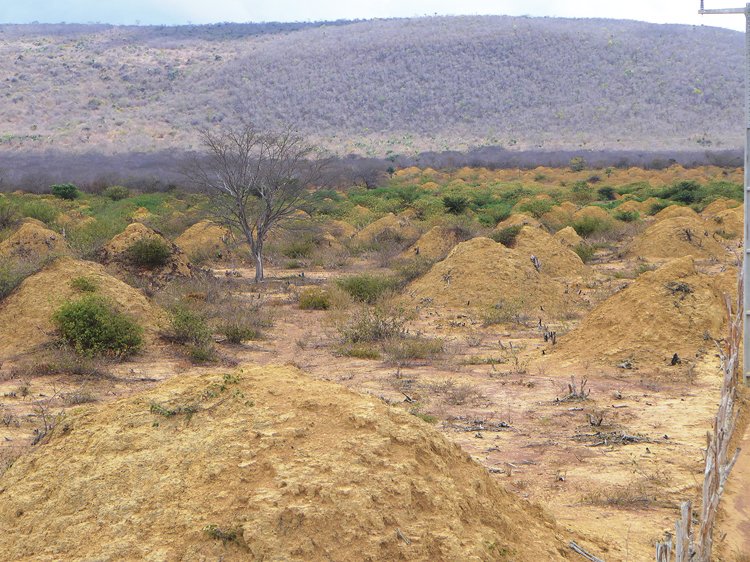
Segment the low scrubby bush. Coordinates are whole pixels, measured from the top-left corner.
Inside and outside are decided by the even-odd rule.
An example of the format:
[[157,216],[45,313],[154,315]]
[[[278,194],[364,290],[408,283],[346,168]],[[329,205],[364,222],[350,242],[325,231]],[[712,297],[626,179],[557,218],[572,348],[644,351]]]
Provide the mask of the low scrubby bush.
[[361,274],[343,278],[336,280],[337,285],[355,299],[362,302],[373,304],[385,294],[395,289],[398,281],[392,278],[368,274]]
[[110,186],[103,191],[102,195],[114,201],[119,201],[128,198],[130,195],[130,191],[127,187],[121,186]]
[[515,247],[516,239],[522,228],[522,225],[515,225],[513,226],[509,226],[493,232],[490,236],[490,238],[497,242],[502,244],[507,247],[511,248]]
[[581,242],[573,248],[574,252],[579,256],[584,263],[588,263],[594,257],[595,253],[595,249],[590,245],[584,242]]
[[20,216],[16,207],[8,201],[3,198],[0,201],[0,230],[12,227],[17,223],[20,218]]
[[143,346],[143,330],[135,321],[119,311],[108,301],[102,297],[94,295],[87,295],[78,300],[65,302],[53,315],[53,320],[63,340],[73,347],[76,352],[82,355],[109,355],[119,357],[124,357],[136,352]]
[[440,355],[444,350],[444,342],[440,339],[433,339],[415,336],[409,337],[401,337],[388,340],[383,343],[383,352],[388,361],[400,365],[404,365],[415,360],[428,360],[433,359]]
[[338,330],[344,342],[353,344],[379,342],[406,336],[406,328],[407,318],[402,310],[382,307],[364,307],[359,310],[347,321],[338,326]]
[[157,238],[143,238],[133,243],[127,250],[127,255],[130,262],[137,266],[151,269],[164,266],[168,262],[171,255],[171,249],[167,243]]
[[331,308],[331,300],[329,292],[319,287],[311,287],[302,291],[299,296],[299,307],[304,310],[327,310]]
[[634,210],[626,211],[621,210],[619,211],[615,211],[614,216],[615,218],[624,222],[634,222],[640,219],[640,213]]
[[180,304],[173,307],[170,311],[170,336],[173,340],[183,344],[198,345],[206,345],[211,342],[212,336],[211,330],[204,316],[185,305]]
[[70,287],[75,290],[81,292],[85,292],[92,293],[97,291],[98,286],[93,280],[88,277],[84,276],[80,276],[75,278],[70,281]]
[[583,216],[573,222],[572,226],[576,231],[579,236],[586,237],[606,231],[610,229],[611,225],[610,221],[605,220],[601,218],[592,216]]

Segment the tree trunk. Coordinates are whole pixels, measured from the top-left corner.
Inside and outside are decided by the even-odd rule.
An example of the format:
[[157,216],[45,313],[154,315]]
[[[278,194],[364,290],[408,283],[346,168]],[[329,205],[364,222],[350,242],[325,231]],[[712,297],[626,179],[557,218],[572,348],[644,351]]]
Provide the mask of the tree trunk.
[[264,280],[263,255],[263,247],[262,243],[257,243],[254,251],[253,256],[255,263],[256,270],[255,279],[255,283],[258,283]]

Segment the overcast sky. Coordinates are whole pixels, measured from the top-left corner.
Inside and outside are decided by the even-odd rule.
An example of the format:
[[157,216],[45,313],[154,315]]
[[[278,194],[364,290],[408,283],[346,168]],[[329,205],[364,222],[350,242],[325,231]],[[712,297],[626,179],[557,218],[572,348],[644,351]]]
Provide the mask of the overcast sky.
[[[332,20],[341,19],[404,17],[439,14],[448,15],[497,14],[543,16],[622,18],[664,23],[702,24],[744,30],[745,24],[743,15],[697,16],[700,0],[549,0],[256,0],[0,0],[0,23],[53,22],[97,22],[119,24],[195,24],[221,22]],[[706,8],[740,7],[745,4],[736,0],[706,0]]]

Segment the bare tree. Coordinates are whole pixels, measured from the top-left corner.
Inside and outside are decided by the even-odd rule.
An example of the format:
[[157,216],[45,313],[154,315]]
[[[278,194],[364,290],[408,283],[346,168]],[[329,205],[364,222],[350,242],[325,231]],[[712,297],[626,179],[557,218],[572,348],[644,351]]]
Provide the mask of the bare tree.
[[256,269],[255,282],[264,280],[264,244],[270,233],[297,211],[306,191],[320,180],[322,167],[325,163],[318,150],[290,128],[277,133],[260,130],[248,123],[235,128],[226,128],[216,131],[205,129],[201,131],[201,141],[207,152],[192,161],[187,170],[188,178],[202,190],[216,195],[212,201],[215,214],[219,221],[241,232],[249,246]]

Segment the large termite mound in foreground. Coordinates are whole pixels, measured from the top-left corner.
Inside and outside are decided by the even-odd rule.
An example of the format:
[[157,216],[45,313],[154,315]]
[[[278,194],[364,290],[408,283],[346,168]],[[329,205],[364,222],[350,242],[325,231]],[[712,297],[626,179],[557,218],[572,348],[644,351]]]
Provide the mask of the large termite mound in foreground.
[[547,272],[543,263],[539,272],[534,266],[528,253],[509,248],[488,238],[478,237],[457,245],[444,260],[436,264],[422,277],[412,283],[406,291],[412,300],[424,306],[465,310],[490,307],[512,302],[521,306],[527,313],[546,317],[559,311],[573,294],[566,295],[566,286]]
[[27,219],[14,233],[0,244],[0,257],[25,258],[41,258],[69,253],[69,249],[62,235],[51,230],[39,221],[32,219]]
[[719,236],[715,234],[711,225],[697,217],[679,216],[663,219],[650,225],[645,231],[635,238],[627,251],[628,256],[658,259],[676,258],[691,255],[697,258],[709,258],[714,257],[723,259],[727,256],[727,252]]
[[501,560],[532,561],[567,559],[566,546],[554,523],[538,508],[508,493],[456,445],[413,416],[327,382],[317,381],[290,367],[263,366],[223,374],[179,376],[145,393],[67,416],[40,447],[17,460],[0,479],[0,551],[6,559],[64,560]]
[[0,360],[30,352],[39,346],[52,342],[55,338],[54,327],[51,317],[65,301],[83,296],[70,282],[83,276],[96,287],[96,293],[105,297],[115,304],[116,308],[132,317],[144,328],[147,342],[156,338],[159,323],[163,320],[163,311],[149,301],[141,292],[107,273],[104,267],[97,263],[75,260],[66,256],[56,260],[40,271],[24,280],[14,292],[0,303]]
[[655,271],[642,274],[633,284],[605,300],[584,318],[578,327],[559,339],[553,357],[565,356],[585,361],[613,364],[629,359],[637,365],[651,364],[666,365],[676,352],[681,359],[694,360],[697,354],[714,351],[712,339],[722,337],[725,317],[724,300],[719,279],[697,272],[691,256],[671,261]]
[[208,220],[203,220],[191,226],[187,229],[175,240],[175,244],[189,256],[203,259],[214,260],[220,259],[228,257],[231,235],[228,229]]
[[[98,252],[98,258],[102,263],[109,266],[120,275],[133,275],[146,279],[152,286],[160,286],[175,278],[182,277],[188,277],[192,275],[190,264],[184,252],[176,245],[168,241],[159,233],[140,223],[131,223],[124,231],[116,236]],[[168,249],[168,256],[162,265],[151,267],[145,267],[134,262],[131,252],[135,244],[144,240],[158,241]]]

